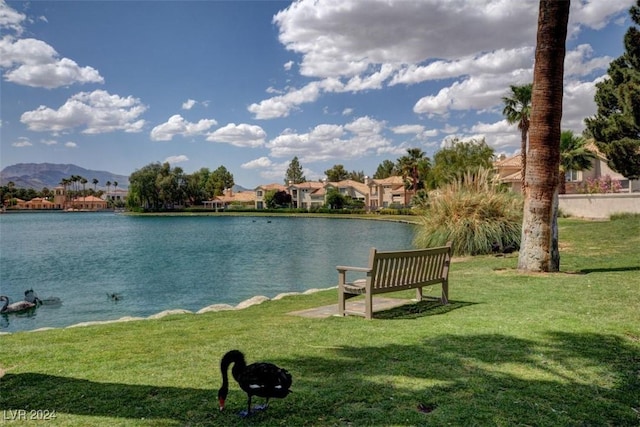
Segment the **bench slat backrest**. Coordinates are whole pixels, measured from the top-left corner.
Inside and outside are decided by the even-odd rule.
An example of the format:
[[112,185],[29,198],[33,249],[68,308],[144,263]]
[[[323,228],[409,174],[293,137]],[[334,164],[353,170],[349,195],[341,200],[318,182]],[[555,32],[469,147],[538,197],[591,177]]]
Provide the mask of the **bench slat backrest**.
[[451,250],[450,245],[442,247],[412,250],[379,252],[372,248],[369,263],[371,270],[371,289],[377,289],[410,287],[417,284],[427,285],[442,282],[448,280],[448,272]]

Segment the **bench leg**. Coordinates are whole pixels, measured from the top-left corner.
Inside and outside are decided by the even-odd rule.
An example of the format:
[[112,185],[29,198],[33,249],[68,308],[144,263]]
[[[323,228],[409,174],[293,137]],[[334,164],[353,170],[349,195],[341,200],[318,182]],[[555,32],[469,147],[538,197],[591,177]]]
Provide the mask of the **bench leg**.
[[442,304],[448,304],[448,282],[446,279],[442,284],[442,296],[441,300]]
[[422,301],[423,297],[423,294],[422,287],[418,288],[416,288],[416,297],[417,301]]
[[370,320],[371,318],[372,320],[373,313],[372,294],[368,292],[365,296],[365,318]]
[[339,296],[338,307],[338,313],[340,316],[344,316],[346,300],[344,292],[343,293],[341,289],[338,289]]

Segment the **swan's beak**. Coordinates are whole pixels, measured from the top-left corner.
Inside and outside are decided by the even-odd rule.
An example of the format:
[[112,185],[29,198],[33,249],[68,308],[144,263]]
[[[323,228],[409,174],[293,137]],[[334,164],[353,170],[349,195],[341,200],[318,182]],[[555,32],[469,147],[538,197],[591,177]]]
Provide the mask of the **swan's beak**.
[[225,399],[221,398],[219,398],[219,410],[222,411],[223,411],[225,404]]

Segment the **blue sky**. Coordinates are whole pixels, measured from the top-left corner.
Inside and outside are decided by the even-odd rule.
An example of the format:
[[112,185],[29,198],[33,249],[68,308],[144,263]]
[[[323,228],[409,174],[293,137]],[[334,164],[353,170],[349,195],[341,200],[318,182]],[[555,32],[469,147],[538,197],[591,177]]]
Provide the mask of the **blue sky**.
[[[450,139],[482,138],[500,154],[517,154],[519,147],[519,131],[503,119],[501,98],[508,94],[509,85],[532,82],[538,1],[484,0],[330,0],[260,1],[0,1],[1,128],[0,168],[22,162],[72,163],[82,167],[128,175],[150,163],[166,161],[191,173],[203,167],[213,170],[223,165],[233,174],[237,184],[250,188],[273,182],[281,183],[292,157],[297,156],[309,181],[323,178],[324,171],[337,164],[372,176],[381,161],[398,159],[410,148],[420,148],[430,157]],[[572,0],[565,72],[563,128],[582,132],[584,118],[595,114],[595,84],[605,76],[609,62],[623,52],[623,36],[631,22],[627,13],[634,0]]]

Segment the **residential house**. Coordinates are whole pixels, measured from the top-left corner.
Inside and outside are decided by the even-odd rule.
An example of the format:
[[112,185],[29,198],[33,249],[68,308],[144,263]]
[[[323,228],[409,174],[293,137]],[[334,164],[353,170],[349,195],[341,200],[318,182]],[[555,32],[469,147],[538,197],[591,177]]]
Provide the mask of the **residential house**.
[[107,201],[97,197],[93,196],[81,196],[75,198],[68,202],[67,209],[79,210],[86,211],[93,211],[106,210],[108,205]]
[[229,188],[224,191],[223,195],[214,197],[215,198],[203,202],[205,208],[219,210],[227,209],[232,206],[239,206],[245,208],[254,208],[256,201],[256,191],[242,191],[235,193]]
[[267,192],[272,191],[278,192],[281,191],[287,191],[287,187],[283,185],[275,183],[270,184],[262,185],[256,187],[255,192],[255,206],[254,204],[255,209],[265,209],[266,207],[264,198]]
[[296,184],[290,183],[286,191],[291,195],[293,208],[300,208],[309,210],[318,207],[322,207],[325,203],[325,193],[326,195],[325,183],[316,181],[310,181]]
[[45,209],[54,209],[56,205],[52,202],[43,198],[37,197],[25,202],[23,201],[20,207],[24,209],[42,210]]
[[115,206],[118,205],[122,205],[125,203],[128,196],[128,190],[115,188],[114,190],[109,190],[104,193],[102,197],[106,200],[110,202]]
[[387,208],[391,206],[405,206],[409,204],[413,196],[413,192],[405,188],[404,179],[400,176],[393,176],[383,179],[371,179],[365,176],[365,183],[369,188],[369,199],[366,205],[372,210],[383,208]]
[[[630,180],[618,173],[614,171],[608,166],[606,156],[599,151],[593,142],[586,145],[596,156],[590,169],[581,171],[570,170],[566,172],[565,176],[566,184],[566,194],[573,194],[580,193],[585,184],[589,181],[610,177],[611,179],[620,183],[620,192],[633,192],[640,191],[640,180]],[[522,181],[521,154],[510,157],[503,156],[493,164],[500,181],[508,186],[514,191],[522,192]]]

